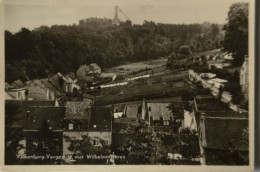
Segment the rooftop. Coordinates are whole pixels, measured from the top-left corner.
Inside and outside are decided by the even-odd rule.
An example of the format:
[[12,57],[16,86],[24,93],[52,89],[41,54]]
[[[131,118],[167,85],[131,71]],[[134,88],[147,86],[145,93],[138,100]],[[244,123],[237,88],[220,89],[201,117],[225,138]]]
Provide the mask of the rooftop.
[[248,127],[248,119],[246,118],[238,118],[232,117],[234,118],[218,117],[204,117],[204,127],[205,137],[206,145],[202,145],[205,147],[215,149],[221,149],[225,148],[234,147],[237,149],[242,150],[248,150],[249,148],[248,142],[244,140],[248,139],[248,133],[246,134]]
[[131,105],[126,105],[126,117],[129,118],[137,118],[139,113],[140,115],[141,113],[142,104],[129,104]]
[[12,122],[12,126],[15,127],[24,127],[26,123],[27,115],[27,111],[30,111],[30,107],[33,106],[53,106],[55,105],[55,101],[39,101],[17,100],[5,100],[5,115],[9,115],[8,110],[14,110],[14,108],[17,108],[17,117],[18,119]]
[[20,79],[15,81],[9,86],[12,88],[20,88],[25,87],[25,83],[23,83]]
[[41,129],[42,126],[44,122],[47,122],[50,127],[49,129],[54,130],[62,130],[63,128],[62,122],[64,117],[65,107],[44,106],[43,106],[31,106],[30,109],[30,113],[25,129],[30,130],[36,130]]
[[159,120],[160,117],[163,117],[164,120],[171,120],[169,119],[173,117],[173,115],[171,109],[170,111],[168,107],[170,104],[168,103],[147,103],[148,108],[148,112],[153,119],[154,120]]
[[227,104],[214,97],[211,96],[207,97],[199,96],[201,97],[196,96],[196,101],[197,107],[199,111],[231,111]]
[[96,130],[99,131],[105,131],[103,130],[111,131],[111,127],[112,117],[113,107],[111,106],[92,106],[91,110],[90,125],[90,129]]
[[65,106],[66,107],[65,118],[66,119],[82,119],[89,120],[90,118],[91,112],[91,108],[92,102],[90,101],[83,101],[85,102],[79,101],[68,101]]

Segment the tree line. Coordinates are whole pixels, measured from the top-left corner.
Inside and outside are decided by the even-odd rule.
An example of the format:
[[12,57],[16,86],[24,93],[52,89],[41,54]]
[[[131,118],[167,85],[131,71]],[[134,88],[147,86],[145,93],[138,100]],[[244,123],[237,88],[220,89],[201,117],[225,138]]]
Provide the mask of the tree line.
[[58,72],[65,73],[77,70],[78,67],[83,64],[96,63],[103,68],[115,66],[128,62],[133,62],[160,58],[168,56],[174,52],[185,55],[188,55],[195,52],[200,52],[220,47],[223,37],[222,26],[220,25],[207,22],[200,24],[170,24],[156,23],[152,21],[144,21],[142,25],[134,25],[129,21],[121,22],[119,26],[113,25],[111,19],[103,18],[90,18],[80,20],[78,24],[68,25],[54,25],[50,27],[44,26],[31,30],[22,27],[18,33],[12,33],[6,30],[5,33],[5,45],[6,81],[10,83],[16,79],[27,80],[38,78],[43,78]]

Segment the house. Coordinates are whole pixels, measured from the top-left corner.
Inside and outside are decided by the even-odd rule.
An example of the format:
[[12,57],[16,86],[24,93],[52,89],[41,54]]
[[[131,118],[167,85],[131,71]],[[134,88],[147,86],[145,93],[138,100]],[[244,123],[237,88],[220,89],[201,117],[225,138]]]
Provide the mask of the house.
[[12,127],[16,128],[25,127],[26,122],[28,115],[28,114],[30,111],[30,107],[33,106],[46,106],[50,107],[51,106],[55,106],[55,101],[37,101],[19,100],[5,100],[5,115],[8,115],[7,110],[6,108],[10,107],[13,111],[14,108],[18,108],[16,109],[17,111],[16,116],[12,122]]
[[59,97],[63,95],[63,92],[59,85],[58,86],[54,84],[56,82],[52,83],[54,82],[51,82],[50,78],[46,78],[44,79],[40,79],[40,81],[44,86],[50,90],[51,90],[54,95],[55,99],[57,97]]
[[56,92],[64,93],[63,88],[62,90],[62,86],[63,86],[61,81],[62,81],[59,75],[58,74],[54,74],[56,75],[53,75],[47,78],[49,82],[50,84],[51,82],[51,84],[54,88],[52,89],[51,87],[50,89],[54,90]]
[[213,65],[215,68],[221,69],[225,67],[227,67],[231,66],[231,64],[230,60],[220,59],[222,60],[218,60],[214,61],[216,60],[207,61],[208,67],[210,69],[212,69]]
[[28,114],[28,118],[25,127],[23,131],[26,139],[26,155],[46,156],[46,153],[52,155],[62,155],[62,148],[63,126],[63,120],[65,111],[65,107],[45,106],[30,106],[30,111]]
[[87,65],[86,64],[81,66],[80,66],[76,73],[77,77],[80,80],[81,79],[89,81],[92,81],[94,78],[94,76],[101,73],[101,68],[95,63],[91,63],[93,64]]
[[[71,121],[71,123],[69,123],[65,122],[65,126],[68,125],[64,129],[63,135],[65,136],[63,139],[63,155],[65,156],[71,154],[73,154],[73,152],[69,151],[68,148],[70,145],[70,140],[81,140],[82,136],[86,136],[90,137],[93,146],[101,146],[101,142],[99,141],[103,140],[107,145],[111,145],[112,139],[112,106],[92,106],[90,110],[90,106],[86,105],[78,104],[76,108],[71,106],[70,108],[66,109],[66,112],[64,121]],[[68,164],[69,163],[74,161],[74,159],[67,159]],[[67,104],[66,108],[70,106],[68,105]],[[69,140],[65,138],[65,137],[69,138]]]
[[79,130],[83,130],[88,128],[90,119],[91,112],[91,108],[92,102],[87,102],[71,101],[67,101],[65,107],[66,109],[64,119],[64,129],[67,130],[73,130],[71,131]]
[[31,100],[54,100],[64,95],[64,92],[62,86],[62,80],[58,74],[56,74],[47,78],[41,79],[36,79],[29,82],[27,82],[28,94],[28,98]]
[[34,81],[30,82],[28,86],[27,85],[28,93],[28,100],[55,100],[55,92],[49,88],[39,80],[32,80]]
[[114,81],[116,78],[118,76],[114,73],[100,73],[99,78],[104,79],[111,81]]
[[15,81],[9,86],[12,88],[22,88],[26,86],[25,82],[24,84],[20,79]]
[[197,131],[197,125],[196,121],[194,108],[190,109],[191,110],[185,109],[184,112],[184,118],[182,126],[182,128],[190,128],[188,129]]
[[6,81],[5,83],[5,89],[9,89],[7,88],[11,87],[10,84],[9,85]]
[[[59,75],[62,80],[63,81],[59,81],[62,82],[62,88],[64,92],[69,93],[73,93],[79,90],[80,90],[80,86],[75,83],[77,83],[77,79],[72,76],[71,78],[69,75],[65,76],[64,77],[61,73],[57,73],[58,77]],[[73,74],[69,74],[71,75]]]
[[92,63],[91,65],[90,63],[90,69],[91,69],[90,73],[101,73],[101,69],[96,63]]
[[228,106],[229,105],[221,101],[217,98],[212,95],[197,95],[195,99],[195,103],[196,105],[197,111],[203,112],[210,111],[227,111],[231,112],[231,111]]
[[7,83],[5,83],[5,100],[23,100],[27,99],[27,95],[28,91],[27,90],[25,82],[24,84],[21,80],[17,80],[15,81],[10,85]]
[[246,55],[243,63],[240,69],[240,82],[242,93],[243,93],[245,98],[248,99],[248,82],[249,84],[248,77],[248,58]]
[[[205,88],[209,88],[211,92],[211,94],[217,97],[217,95],[218,97],[220,92],[219,91],[221,87],[223,88],[228,81],[220,78],[215,78],[216,75],[211,73],[203,73],[199,74],[193,71],[194,70],[189,70],[189,80],[193,82],[200,82],[203,87]],[[228,103],[231,101],[232,97],[232,95],[228,92],[223,91],[221,95],[221,100],[226,103]]]
[[126,103],[117,103],[119,104],[114,104],[113,109],[113,118],[115,119],[116,118],[120,118],[125,116],[125,109],[126,111],[125,106],[128,104]]
[[248,132],[248,119],[243,113],[242,115],[238,114],[231,114],[231,116],[229,112],[214,113],[207,113],[200,117],[199,128],[199,138],[201,153],[203,156],[200,162],[205,165],[248,165],[249,160],[248,149],[249,151],[248,139],[249,141]]
[[27,98],[27,92],[28,94],[27,88],[23,87],[25,88],[10,88],[10,87],[7,89],[5,89],[5,100],[26,100]]
[[166,133],[173,131],[173,115],[172,111],[168,108],[170,104],[168,103],[147,103],[148,118],[148,122],[149,126],[152,126],[155,132],[159,131],[168,132]]
[[[17,100],[5,100],[5,118],[6,120],[9,119],[9,121],[5,121],[5,125],[10,125],[9,128],[8,132],[10,133],[14,132],[11,130],[18,131],[20,130],[18,129],[24,129],[25,126],[30,112],[30,107],[33,106],[54,106],[55,102],[53,101],[37,101]],[[20,132],[16,134],[20,134],[22,139],[20,140],[19,144],[23,145],[25,147],[24,148],[18,151],[18,155],[24,155],[26,150],[26,140],[23,132]],[[11,116],[10,118],[10,115],[14,115],[16,116]],[[7,130],[7,129],[8,128],[4,129]]]
[[[182,102],[162,103],[147,103],[148,117],[149,121],[149,125],[154,127],[155,131],[163,131],[167,133],[168,132],[173,131],[174,133],[178,133],[179,129],[182,128],[188,128],[191,130],[197,130],[197,125],[195,117],[195,111],[196,111],[193,100],[190,102]],[[183,108],[183,111],[180,111],[181,114],[173,113],[172,107],[173,108]]]
[[113,117],[116,118],[126,118],[137,119],[137,118],[145,120],[146,117],[148,122],[148,118],[146,114],[146,102],[144,98],[143,101],[127,102],[122,103],[114,104],[113,109]]

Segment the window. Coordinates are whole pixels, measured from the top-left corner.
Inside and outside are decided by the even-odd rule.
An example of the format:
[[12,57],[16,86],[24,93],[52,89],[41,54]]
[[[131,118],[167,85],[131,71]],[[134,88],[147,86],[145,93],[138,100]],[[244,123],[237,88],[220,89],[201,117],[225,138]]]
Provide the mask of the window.
[[73,130],[73,124],[71,122],[69,125],[69,130]]
[[169,121],[164,121],[164,125],[169,125]]
[[82,130],[83,128],[83,124],[79,124],[78,127],[79,130]]
[[21,92],[18,92],[18,100],[21,100],[22,99],[21,94]]
[[99,139],[98,138],[94,138],[93,141],[93,145],[95,146],[99,145]]
[[47,143],[48,142],[42,141],[42,148],[45,149],[49,149],[49,147]]
[[39,144],[38,140],[33,140],[32,145],[33,143],[33,149],[34,149],[38,148]]

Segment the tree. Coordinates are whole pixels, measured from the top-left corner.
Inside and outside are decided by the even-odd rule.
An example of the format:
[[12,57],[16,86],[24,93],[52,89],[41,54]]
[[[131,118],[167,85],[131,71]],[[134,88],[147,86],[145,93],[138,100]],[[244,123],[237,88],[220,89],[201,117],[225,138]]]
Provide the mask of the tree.
[[94,146],[93,143],[92,139],[87,135],[82,135],[81,137],[83,138],[79,139],[72,139],[68,136],[64,136],[66,142],[70,142],[68,149],[70,151],[74,154],[74,158],[75,156],[79,157],[83,157],[81,158],[75,158],[77,164],[104,164],[108,163],[108,159],[91,159],[87,157],[88,155],[105,156],[109,156],[111,153],[110,149],[110,145],[107,145],[105,141],[100,138],[98,140],[99,145]]
[[172,68],[173,64],[176,60],[177,59],[176,56],[175,52],[172,52],[168,57],[167,63],[166,66],[170,68]]
[[234,55],[234,65],[239,66],[241,66],[242,62],[243,62],[244,56],[248,54],[248,3],[236,3],[231,6],[229,11],[228,14],[228,22],[224,27],[225,32],[224,43],[224,50]]
[[191,160],[193,158],[198,158],[200,155],[200,147],[199,145],[198,134],[195,130],[191,130],[187,128],[184,129],[183,128],[179,134],[179,137],[182,143],[182,149],[181,153],[183,157],[188,159]]
[[120,133],[125,135],[127,139],[126,143],[120,148],[121,150],[125,151],[126,157],[126,163],[129,164],[156,164],[163,163],[163,161],[168,158],[166,158],[166,153],[161,140],[159,137],[158,138],[154,132],[153,134],[153,129],[147,124],[143,120],[139,120],[138,123],[132,123],[129,127],[124,130],[123,129]]
[[[155,59],[166,56],[176,51],[177,60],[185,58],[194,52],[204,51],[214,47],[216,40],[211,40],[214,38],[209,34],[212,30],[212,34],[218,37],[217,26],[212,28],[210,24],[203,25],[197,24],[167,24],[155,23],[152,21],[146,21],[141,25],[132,25],[130,21],[122,22],[120,26],[113,25],[111,19],[102,18],[90,18],[81,20],[78,25],[74,24],[69,26],[63,25],[55,25],[50,27],[44,26],[31,30],[23,28],[17,33],[5,32],[6,72],[6,80],[10,83],[17,79],[27,80],[28,79],[43,78],[58,72],[67,73],[74,71],[81,65],[93,63],[96,63],[103,68],[113,67],[127,62],[131,62]],[[172,68],[181,68],[181,64],[177,62],[172,64]]]
[[188,45],[184,45],[179,48],[179,53],[184,55],[188,56],[192,54],[190,47]]
[[[38,132],[32,135],[33,140],[32,141],[32,147],[31,152],[27,152],[29,156],[30,155],[43,156],[47,157],[47,155],[56,156],[62,155],[61,154],[62,150],[62,146],[61,144],[62,140],[61,133],[54,132],[52,131],[48,121],[46,120],[44,121],[43,121],[42,125]],[[60,159],[58,160],[47,158],[42,159],[30,160],[29,164],[53,164],[60,163],[64,160]]]
[[5,104],[5,164],[8,165],[14,164],[18,164],[19,162],[17,158],[18,151],[24,148],[23,145],[22,145],[19,143],[23,137],[22,132],[22,128],[20,127],[13,127],[13,123],[21,119],[17,115],[21,112],[18,110],[18,106],[14,104]]
[[237,142],[238,142],[246,147],[249,147],[249,128],[244,128],[241,132],[241,137],[235,138],[228,142],[228,146],[227,147],[223,147],[222,150],[226,152],[222,156],[223,162],[228,165],[248,165],[249,163],[249,156],[248,151],[244,151],[235,146]]

